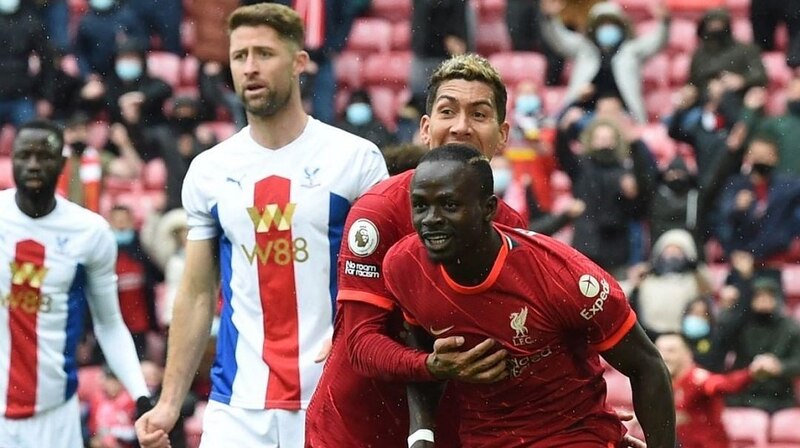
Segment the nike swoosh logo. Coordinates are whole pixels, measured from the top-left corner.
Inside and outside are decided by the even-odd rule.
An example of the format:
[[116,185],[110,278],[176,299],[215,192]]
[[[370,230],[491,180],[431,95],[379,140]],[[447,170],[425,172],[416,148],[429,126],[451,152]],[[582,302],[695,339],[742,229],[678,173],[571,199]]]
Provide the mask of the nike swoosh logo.
[[448,327],[440,330],[436,330],[432,327],[429,329],[431,334],[435,336],[438,336],[443,334],[449,331],[454,328],[454,325],[452,325]]

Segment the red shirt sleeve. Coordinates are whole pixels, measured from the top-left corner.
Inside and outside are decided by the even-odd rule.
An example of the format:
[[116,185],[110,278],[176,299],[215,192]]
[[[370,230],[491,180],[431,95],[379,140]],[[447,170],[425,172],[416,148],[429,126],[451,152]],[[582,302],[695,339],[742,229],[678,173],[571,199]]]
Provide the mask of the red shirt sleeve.
[[352,301],[366,302],[378,307],[390,310],[394,308],[394,302],[384,284],[382,268],[383,258],[391,246],[406,234],[402,231],[410,227],[410,216],[408,223],[396,222],[400,219],[387,208],[387,200],[386,196],[367,193],[357,201],[349,212],[343,235],[338,261],[338,293],[337,300],[341,302]]
[[737,393],[745,389],[751,383],[752,378],[748,369],[742,369],[724,374],[710,374],[703,384],[703,390],[706,395],[711,396]]
[[379,378],[386,381],[403,381],[410,382],[431,381],[436,379],[430,374],[426,364],[427,353],[407,347],[391,338],[386,334],[387,322],[389,311],[371,304],[357,301],[347,301],[342,304],[342,308],[348,353],[352,365],[357,373],[368,377]]
[[610,275],[583,255],[577,253],[567,260],[567,265],[556,275],[557,281],[553,282],[556,297],[560,296],[561,302],[557,308],[564,323],[568,328],[585,332],[588,343],[600,352],[613,348],[636,324],[636,316],[617,281]]
[[509,227],[523,229],[527,229],[528,225],[520,214],[504,202],[501,200],[498,204],[498,210],[493,222],[495,222]]

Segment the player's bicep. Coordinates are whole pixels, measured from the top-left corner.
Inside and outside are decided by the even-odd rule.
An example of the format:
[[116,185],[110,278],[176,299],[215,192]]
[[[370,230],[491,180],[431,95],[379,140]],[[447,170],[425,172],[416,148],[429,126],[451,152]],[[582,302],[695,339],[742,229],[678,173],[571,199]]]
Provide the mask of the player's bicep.
[[623,337],[612,346],[600,352],[601,356],[611,365],[620,372],[629,377],[633,376],[640,373],[650,365],[661,362],[661,356],[642,328],[638,323],[634,324],[623,336]]

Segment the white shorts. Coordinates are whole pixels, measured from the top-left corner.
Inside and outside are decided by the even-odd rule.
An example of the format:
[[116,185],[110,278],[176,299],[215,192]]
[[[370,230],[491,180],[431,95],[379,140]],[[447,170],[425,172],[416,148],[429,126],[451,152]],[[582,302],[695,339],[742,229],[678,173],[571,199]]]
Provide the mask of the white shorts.
[[0,416],[0,448],[39,448],[43,447],[76,448],[84,447],[80,424],[80,413],[77,393],[71,398],[61,405],[24,419],[10,419]]
[[203,430],[200,448],[227,448],[231,447],[264,448],[303,448],[305,431],[305,410],[293,411],[276,409],[262,410],[245,409],[233,407],[216,401],[210,400],[206,408],[203,418]]

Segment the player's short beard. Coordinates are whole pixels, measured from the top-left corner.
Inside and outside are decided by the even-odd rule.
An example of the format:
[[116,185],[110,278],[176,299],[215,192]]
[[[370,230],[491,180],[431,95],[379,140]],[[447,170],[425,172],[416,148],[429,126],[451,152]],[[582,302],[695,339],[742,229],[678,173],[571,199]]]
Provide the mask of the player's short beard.
[[255,101],[248,100],[244,90],[238,95],[248,113],[260,117],[265,118],[273,116],[278,112],[285,108],[288,103],[291,96],[291,89],[287,90],[284,95],[279,95],[278,91],[270,89],[269,88],[265,98],[260,104],[253,104]]

